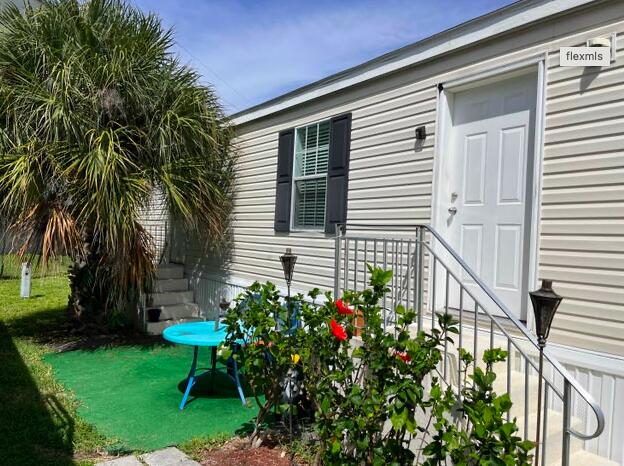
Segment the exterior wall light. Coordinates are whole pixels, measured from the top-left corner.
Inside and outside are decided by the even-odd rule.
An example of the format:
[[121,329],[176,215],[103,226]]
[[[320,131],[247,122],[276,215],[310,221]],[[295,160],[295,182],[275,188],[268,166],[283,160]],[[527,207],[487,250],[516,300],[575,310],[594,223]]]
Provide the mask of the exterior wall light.
[[423,141],[425,140],[427,135],[426,128],[424,125],[423,126],[417,127],[415,131],[415,135],[417,140],[419,141]]
[[610,38],[602,37],[597,37],[595,38],[589,39],[587,42],[587,46],[590,47],[611,47],[611,40]]

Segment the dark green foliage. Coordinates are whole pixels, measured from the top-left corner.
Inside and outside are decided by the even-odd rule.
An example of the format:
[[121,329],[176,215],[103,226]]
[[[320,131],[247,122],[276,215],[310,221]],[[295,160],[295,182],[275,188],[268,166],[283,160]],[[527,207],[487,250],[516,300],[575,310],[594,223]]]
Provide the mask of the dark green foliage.
[[308,314],[313,307],[303,300],[303,296],[298,295],[291,298],[290,308],[283,302],[277,289],[272,283],[261,284],[256,282],[237,298],[235,307],[229,311],[225,319],[229,330],[228,339],[226,345],[230,348],[241,345],[241,350],[234,355],[242,365],[246,377],[249,382],[259,408],[254,435],[258,434],[268,413],[274,408],[283,413],[288,407],[283,399],[284,381],[291,370],[296,372],[299,362],[297,320],[290,316],[304,312]]
[[[437,431],[433,439],[424,450],[424,454],[430,458],[423,464],[430,466],[446,464],[447,457],[455,465],[521,466],[531,464],[532,457],[529,453],[535,447],[532,441],[524,441],[517,434],[518,429],[515,418],[510,422],[506,421],[507,414],[513,405],[508,394],[497,395],[492,389],[496,376],[493,367],[495,363],[505,361],[508,353],[498,348],[484,351],[483,361],[486,365],[485,371],[479,367],[475,368],[474,374],[468,377],[474,382],[463,386],[461,402],[449,388],[443,393],[439,390],[431,394],[431,405],[436,420],[435,427]],[[464,365],[464,374],[473,360],[472,356],[462,350],[460,359]],[[459,422],[450,422],[448,415],[455,407],[461,416]]]
[[412,339],[409,328],[416,318],[416,313],[401,306],[396,308],[397,320],[396,334],[384,331],[381,303],[392,275],[389,271],[370,268],[370,287],[361,292],[345,293],[344,299],[354,311],[359,310],[365,323],[361,336],[361,344],[349,340],[339,341],[327,327],[327,322],[334,318],[346,328],[348,334],[353,335],[353,315],[339,315],[329,294],[326,306],[304,317],[307,327],[305,348],[302,352],[308,389],[313,395],[317,409],[316,424],[322,444],[320,456],[325,464],[370,464],[374,465],[397,464],[412,464],[415,454],[410,448],[410,440],[420,432],[416,418],[426,396],[422,381],[442,359],[440,349],[455,323],[445,315],[439,317],[442,330],[435,329],[429,334],[422,332]]
[[[324,305],[314,306],[298,294],[291,303],[298,309],[304,325],[293,334],[283,323],[288,321],[288,313],[274,285],[257,283],[238,298],[236,307],[228,315],[227,322],[231,329],[230,344],[242,340],[246,341],[238,354],[256,394],[264,393],[265,398],[256,396],[263,417],[258,417],[258,427],[271,407],[282,405],[283,380],[294,367],[302,376],[305,396],[315,411],[314,424],[320,443],[316,462],[329,465],[410,465],[416,460],[429,465],[495,465],[530,465],[531,442],[524,442],[517,436],[516,422],[505,422],[506,414],[511,407],[509,395],[496,395],[491,388],[495,378],[493,364],[506,359],[506,353],[496,348],[485,353],[486,370],[477,369],[468,384],[467,368],[473,361],[473,356],[461,348],[459,355],[464,369],[462,398],[451,387],[444,389],[435,375],[445,343],[453,343],[451,336],[458,332],[457,321],[449,314],[438,314],[438,326],[428,333],[420,330],[416,335],[412,327],[417,317],[416,311],[399,306],[395,310],[397,318],[395,331],[385,329],[381,303],[392,276],[392,272],[370,267],[370,287],[360,292],[346,292],[340,304],[327,292]],[[356,316],[364,320],[359,338],[354,338]],[[318,289],[309,294],[312,302],[318,298]]]
[[68,255],[75,263],[72,278],[72,309],[78,314],[111,313],[134,308],[139,292],[149,291],[154,269],[153,239],[140,223],[142,212],[149,206],[154,193],[162,193],[167,208],[189,231],[206,233],[211,245],[226,237],[234,178],[234,159],[232,155],[232,131],[211,88],[201,85],[197,73],[180,64],[172,52],[172,31],[164,30],[159,19],[119,0],[49,0],[36,9],[28,7],[22,12],[10,4],[0,11],[0,218],[7,220],[20,243],[20,253],[39,252],[44,261],[57,254]]

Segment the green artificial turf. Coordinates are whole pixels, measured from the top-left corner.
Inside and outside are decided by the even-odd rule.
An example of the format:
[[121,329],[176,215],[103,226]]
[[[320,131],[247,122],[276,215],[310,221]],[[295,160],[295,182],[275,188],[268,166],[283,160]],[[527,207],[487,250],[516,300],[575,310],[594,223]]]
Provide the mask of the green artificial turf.
[[[75,340],[67,331],[66,305],[69,292],[68,279],[63,276],[33,278],[31,299],[19,298],[20,282],[14,279],[0,279],[0,465],[23,466],[63,466],[92,465],[103,454],[135,449],[145,450],[195,439],[220,438],[245,426],[257,414],[255,409],[243,408],[229,379],[219,380],[214,398],[202,398],[206,388],[203,381],[193,393],[199,396],[181,413],[177,410],[182,394],[179,384],[185,377],[191,361],[192,352],[190,348],[161,345],[117,347],[92,351],[56,352],[65,342]],[[201,367],[208,364],[208,355],[204,351],[200,356]]]
[[[257,412],[256,408],[243,407],[234,385],[221,369],[217,374],[214,393],[210,393],[209,377],[202,377],[191,392],[190,402],[182,412],[178,408],[185,386],[184,382],[192,359],[192,347],[156,344],[149,346],[119,347],[89,351],[83,350],[46,355],[45,360],[52,366],[57,379],[73,392],[81,403],[78,409],[78,414],[107,437],[117,439],[123,448],[134,450],[151,450],[188,441],[196,437],[215,436],[221,434],[231,434],[248,430]],[[209,365],[209,350],[202,348],[199,354],[199,367],[204,368]]]

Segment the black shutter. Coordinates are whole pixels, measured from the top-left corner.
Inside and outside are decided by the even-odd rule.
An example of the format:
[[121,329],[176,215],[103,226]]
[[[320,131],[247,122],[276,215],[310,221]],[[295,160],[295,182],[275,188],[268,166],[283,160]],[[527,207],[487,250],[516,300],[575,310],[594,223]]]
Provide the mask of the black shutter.
[[274,228],[275,231],[286,232],[290,230],[291,196],[292,189],[291,185],[292,181],[292,175],[294,148],[294,128],[279,132],[278,151],[277,179],[276,188],[275,213]]
[[345,224],[347,217],[347,203],[349,163],[351,132],[351,114],[345,114],[331,119],[331,126],[328,171],[325,228],[325,233],[335,233],[336,224]]

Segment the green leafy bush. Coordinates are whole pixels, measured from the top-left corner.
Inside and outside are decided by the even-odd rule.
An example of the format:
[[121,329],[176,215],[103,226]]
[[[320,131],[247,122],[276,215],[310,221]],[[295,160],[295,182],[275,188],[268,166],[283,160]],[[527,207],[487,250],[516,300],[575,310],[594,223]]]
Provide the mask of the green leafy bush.
[[[460,351],[460,360],[465,374],[461,402],[449,387],[444,394],[439,389],[431,393],[431,404],[435,419],[436,432],[433,439],[424,450],[424,455],[430,457],[423,464],[427,466],[445,464],[448,458],[453,465],[463,466],[474,465],[511,466],[530,465],[532,459],[530,452],[535,444],[529,440],[524,441],[516,434],[518,430],[515,417],[510,423],[506,421],[507,414],[513,405],[508,394],[497,395],[492,388],[496,377],[493,367],[495,363],[505,361],[508,352],[496,348],[484,351],[483,361],[486,365],[485,372],[479,367],[475,368],[474,374],[469,376],[474,384],[466,384],[467,369],[474,359],[466,351]],[[457,405],[462,416],[459,422],[450,422],[448,414]]]
[[[441,348],[449,334],[458,331],[449,315],[438,316],[441,330],[435,329],[429,334],[421,331],[415,338],[410,335],[409,328],[416,318],[416,313],[401,306],[395,309],[397,317],[396,332],[385,332],[381,303],[392,275],[390,271],[370,268],[371,287],[360,292],[347,292],[342,300],[333,303],[329,295],[325,306],[304,315],[306,329],[302,331],[302,356],[307,391],[311,394],[316,408],[316,425],[321,442],[319,457],[326,464],[380,464],[412,464],[414,455],[409,442],[420,432],[416,417],[426,398],[423,381],[441,360]],[[361,314],[365,324],[361,331],[361,341],[355,343],[350,340],[355,330],[353,322],[356,309]],[[346,339],[342,333],[338,329],[344,329]]]
[[288,406],[284,401],[284,382],[293,378],[300,357],[297,352],[297,341],[298,333],[296,316],[304,309],[309,313],[308,308],[312,307],[309,303],[305,302],[301,294],[291,298],[290,307],[281,299],[280,294],[274,284],[270,283],[261,284],[257,282],[236,298],[236,304],[224,318],[228,328],[227,346],[241,348],[234,355],[241,366],[250,385],[259,410],[253,437],[257,436],[266,417],[273,408],[283,412]]
[[[515,422],[504,421],[512,403],[507,395],[497,395],[492,388],[495,377],[493,365],[507,356],[502,350],[492,350],[485,353],[486,370],[477,369],[468,384],[468,368],[473,356],[461,349],[459,354],[464,372],[464,388],[460,397],[449,387],[444,389],[434,372],[442,360],[442,348],[458,332],[457,323],[450,314],[438,314],[438,326],[429,332],[412,330],[417,313],[400,305],[393,311],[396,318],[392,328],[386,328],[385,311],[381,306],[392,272],[370,267],[370,286],[362,291],[346,293],[335,302],[330,292],[325,293],[324,304],[316,306],[298,295],[291,299],[290,308],[284,304],[274,284],[255,284],[237,299],[237,303],[226,319],[230,329],[229,344],[243,343],[236,356],[242,364],[260,409],[255,432],[273,407],[282,412],[286,410],[283,381],[294,375],[301,381],[303,396],[297,400],[312,407],[314,425],[319,441],[316,463],[330,465],[408,465],[417,460],[428,465],[456,464],[461,465],[486,464],[529,465],[532,444],[519,439]],[[315,289],[309,294],[313,303],[320,292]],[[355,325],[356,320],[364,322],[359,332]],[[294,325],[293,315],[304,325]]]

